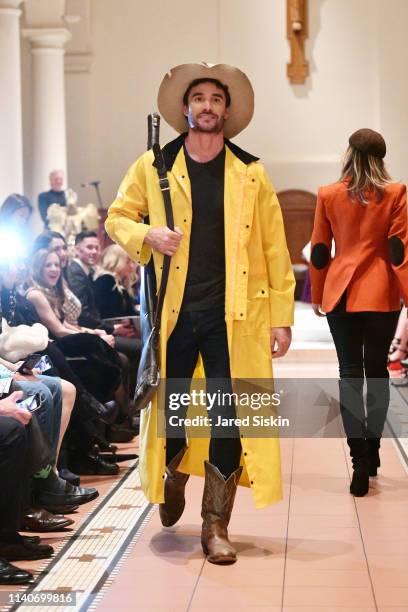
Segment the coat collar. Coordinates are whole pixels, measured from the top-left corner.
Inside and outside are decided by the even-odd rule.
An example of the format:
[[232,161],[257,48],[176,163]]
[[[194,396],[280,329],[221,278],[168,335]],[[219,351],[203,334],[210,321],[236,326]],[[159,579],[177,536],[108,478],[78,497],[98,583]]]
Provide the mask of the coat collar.
[[[162,150],[167,170],[171,171],[177,156],[184,143],[187,133],[183,133],[178,137],[164,146]],[[225,144],[236,157],[246,165],[259,160],[259,158],[245,151],[227,139],[225,139]],[[155,162],[152,163],[155,167]]]

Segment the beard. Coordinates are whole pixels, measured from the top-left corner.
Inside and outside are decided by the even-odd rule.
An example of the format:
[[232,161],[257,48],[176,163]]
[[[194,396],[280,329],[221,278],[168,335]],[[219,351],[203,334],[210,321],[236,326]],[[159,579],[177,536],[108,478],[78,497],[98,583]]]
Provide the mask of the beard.
[[[202,113],[195,118],[189,113],[188,117],[188,121],[189,127],[199,132],[204,133],[220,133],[223,129],[225,121],[223,117],[218,118],[217,116],[212,113]],[[204,125],[199,122],[200,118],[207,115],[216,119],[212,124],[208,125]]]

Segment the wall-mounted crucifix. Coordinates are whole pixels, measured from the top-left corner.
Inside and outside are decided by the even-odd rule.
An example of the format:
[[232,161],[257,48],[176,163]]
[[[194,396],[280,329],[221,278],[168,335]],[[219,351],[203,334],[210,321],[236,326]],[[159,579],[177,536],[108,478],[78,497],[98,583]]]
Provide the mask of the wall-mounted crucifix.
[[303,84],[309,73],[309,68],[305,56],[305,40],[308,36],[307,0],[287,0],[287,36],[290,42],[291,48],[291,61],[287,65],[287,74],[289,79],[292,84]]

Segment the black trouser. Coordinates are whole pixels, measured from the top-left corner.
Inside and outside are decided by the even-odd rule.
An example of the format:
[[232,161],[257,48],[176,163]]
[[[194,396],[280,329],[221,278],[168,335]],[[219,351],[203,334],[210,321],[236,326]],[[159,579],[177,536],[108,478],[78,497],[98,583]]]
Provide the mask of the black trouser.
[[[200,352],[202,357],[205,371],[207,390],[215,392],[214,383],[211,379],[224,379],[227,388],[220,390],[227,393],[231,393],[229,356],[224,308],[197,312],[184,312],[180,313],[177,324],[168,341],[167,350],[166,373],[167,382],[166,387],[166,393],[177,391],[178,393],[189,392],[189,382],[191,380]],[[218,468],[226,478],[240,466],[241,444],[238,428],[228,428],[231,437],[221,437],[222,431],[213,427],[211,433],[211,438],[209,452],[209,461]],[[187,444],[185,438],[168,437],[166,441],[166,464]],[[210,412],[215,422],[218,414],[222,411],[222,415],[229,418],[235,418],[235,406],[225,407],[215,405]],[[179,381],[172,383],[171,379],[185,379],[183,384]]]
[[27,463],[27,451],[28,445],[26,428],[18,420],[5,416],[0,416],[0,480],[1,484],[0,507],[0,540],[2,540],[2,533],[10,534],[18,531],[22,503],[28,492],[29,484],[29,477]]
[[[348,438],[381,438],[388,410],[390,395],[387,362],[388,351],[398,321],[399,311],[383,312],[345,312],[344,307],[344,299],[339,306],[326,316],[335,345],[339,362],[340,382],[340,404],[344,427]],[[364,375],[367,381],[367,417],[365,413],[363,395]]]

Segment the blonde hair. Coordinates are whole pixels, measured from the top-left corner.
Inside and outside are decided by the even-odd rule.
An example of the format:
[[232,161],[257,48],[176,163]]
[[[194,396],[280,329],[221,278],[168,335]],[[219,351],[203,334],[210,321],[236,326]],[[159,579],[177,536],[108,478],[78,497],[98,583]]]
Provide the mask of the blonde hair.
[[352,198],[364,205],[368,204],[370,194],[373,194],[378,202],[384,197],[384,189],[386,185],[393,182],[385,167],[383,159],[375,156],[366,154],[351,146],[349,146],[344,156],[342,172],[340,180],[348,182],[348,190]]
[[105,248],[102,254],[100,264],[101,270],[98,275],[99,276],[101,272],[105,271],[111,273],[115,278],[119,287],[123,285],[127,291],[130,291],[136,279],[136,262],[134,273],[122,281],[117,273],[119,269],[123,268],[127,261],[128,255],[124,249],[118,245],[112,244]]

